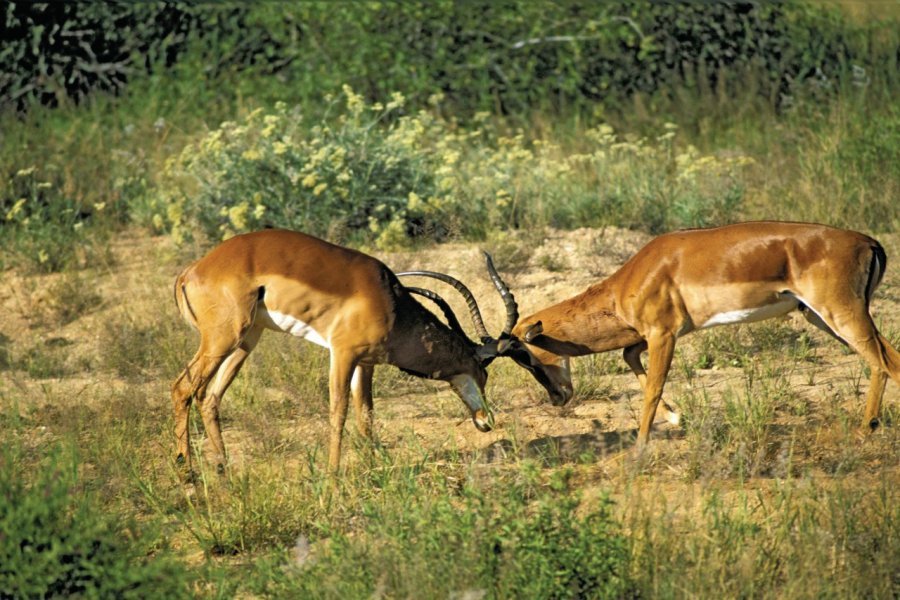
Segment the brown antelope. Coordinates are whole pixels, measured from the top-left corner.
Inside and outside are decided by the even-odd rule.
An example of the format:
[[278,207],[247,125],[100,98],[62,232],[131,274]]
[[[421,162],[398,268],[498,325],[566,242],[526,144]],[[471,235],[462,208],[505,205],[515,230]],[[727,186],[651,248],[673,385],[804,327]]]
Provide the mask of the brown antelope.
[[[191,402],[196,398],[219,471],[225,467],[225,451],[219,424],[219,408],[224,394],[265,329],[290,333],[330,349],[329,408],[330,414],[329,469],[339,468],[342,434],[352,394],[358,429],[364,436],[372,435],[372,379],[375,365],[388,363],[416,376],[447,381],[469,409],[476,428],[487,432],[493,427],[493,416],[484,399],[487,365],[500,354],[498,341],[487,333],[473,296],[460,282],[445,276],[464,295],[482,339],[480,344],[469,340],[445,301],[431,291],[404,287],[385,265],[373,257],[297,232],[273,229],[232,237],[184,270],[176,279],[174,289],[176,304],[183,318],[200,332],[200,348],[172,386],[178,461],[191,466],[188,422]],[[490,276],[507,305],[507,325],[502,336],[505,340],[518,317],[512,296],[487,258]],[[449,324],[445,325],[411,296],[413,292],[438,302]],[[522,360],[523,346],[507,343],[502,348]]]
[[[638,378],[644,395],[637,445],[646,444],[672,360],[676,339],[693,331],[719,325],[759,321],[799,310],[807,320],[859,353],[872,368],[863,429],[870,432],[878,428],[881,402],[888,375],[900,385],[900,355],[878,331],[869,313],[870,300],[884,273],[887,256],[879,243],[865,234],[814,224],[775,222],[752,222],[707,229],[687,230],[662,235],[651,241],[609,278],[593,285],[581,293],[523,319],[512,329],[511,339],[523,340],[553,404],[565,404],[572,390],[567,358],[623,348],[625,361]],[[678,415],[663,403],[669,419],[677,423]],[[640,358],[645,350],[649,355],[646,372]]]

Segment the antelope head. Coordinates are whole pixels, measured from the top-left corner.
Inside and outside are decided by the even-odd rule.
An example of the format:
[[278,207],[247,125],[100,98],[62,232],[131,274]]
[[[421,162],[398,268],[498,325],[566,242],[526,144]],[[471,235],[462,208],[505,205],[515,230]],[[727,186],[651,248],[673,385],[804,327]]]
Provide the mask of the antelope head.
[[[529,342],[528,334],[539,335],[539,331],[525,333],[524,340],[514,333],[514,328],[519,319],[518,307],[513,294],[498,273],[489,254],[484,252],[487,270],[492,282],[503,300],[506,310],[506,323],[500,335],[495,337],[488,332],[473,294],[462,282],[447,274],[431,271],[413,271],[398,273],[399,276],[422,276],[434,278],[450,285],[464,297],[480,342],[476,344],[475,352],[484,369],[497,357],[509,357],[526,370],[545,388],[553,405],[563,405],[573,396],[573,389],[568,359],[536,348],[532,351],[524,342]],[[422,288],[406,287],[409,291],[431,299],[441,308],[450,327],[465,336],[461,326],[446,302],[433,292]]]

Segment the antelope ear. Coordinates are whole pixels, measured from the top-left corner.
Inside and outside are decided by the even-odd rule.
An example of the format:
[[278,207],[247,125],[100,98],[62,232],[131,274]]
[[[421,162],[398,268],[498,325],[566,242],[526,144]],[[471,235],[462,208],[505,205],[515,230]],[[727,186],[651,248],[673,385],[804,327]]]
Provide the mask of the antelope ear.
[[512,359],[515,363],[524,368],[528,371],[534,373],[536,368],[532,365],[532,357],[528,350],[518,340],[514,340],[510,345],[509,349],[502,355]]
[[502,333],[497,341],[495,342],[498,356],[511,356],[525,349],[520,339],[508,333]]
[[530,343],[537,337],[543,333],[543,327],[541,321],[537,321],[528,327],[524,334],[523,338],[526,343]]

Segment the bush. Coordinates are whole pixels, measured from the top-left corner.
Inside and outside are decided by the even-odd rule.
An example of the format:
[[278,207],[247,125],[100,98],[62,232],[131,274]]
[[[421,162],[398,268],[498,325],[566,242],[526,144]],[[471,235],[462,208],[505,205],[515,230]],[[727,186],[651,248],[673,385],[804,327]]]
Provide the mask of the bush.
[[[632,95],[665,93],[682,84],[726,97],[745,93],[747,73],[759,76],[754,94],[773,107],[783,107],[799,93],[837,94],[837,81],[851,78],[854,67],[863,69],[874,77],[896,82],[896,33],[889,23],[858,24],[843,18],[840,10],[810,2],[763,3],[748,1],[665,3],[652,1],[539,3],[515,0],[498,4],[484,0],[462,3],[444,0],[427,3],[301,3],[292,7],[263,5],[250,9],[246,15],[220,18],[220,36],[202,49],[215,64],[223,54],[240,73],[278,74],[305,105],[319,102],[322,90],[335,90],[345,81],[371,102],[400,90],[415,107],[423,107],[436,91],[446,96],[449,111],[467,120],[481,110],[517,116],[535,111],[595,113],[599,106],[618,109]],[[236,48],[258,60],[236,60]],[[244,27],[233,26],[240,17]]]
[[604,497],[582,519],[577,516],[579,497],[564,495],[560,497],[551,496],[540,500],[534,512],[525,518],[506,515],[507,521],[495,524],[500,533],[494,547],[500,554],[497,577],[500,597],[567,598],[607,598],[620,597],[625,589],[625,567],[627,563],[624,540],[617,532],[609,512],[611,502]]
[[617,134],[611,126],[602,124],[584,132],[581,151],[566,155],[557,145],[539,140],[529,143],[521,133],[513,137],[496,137],[496,148],[489,143],[473,145],[452,175],[454,198],[464,199],[468,210],[474,205],[481,209],[470,222],[469,233],[511,228],[552,226],[562,228],[615,225],[657,233],[675,228],[710,226],[727,223],[740,214],[743,199],[742,168],[753,161],[742,155],[727,156],[705,155],[692,146],[678,147],[677,127],[669,123],[653,138]]
[[271,114],[257,108],[240,123],[226,122],[197,143],[189,145],[166,165],[159,199],[151,199],[154,227],[171,229],[176,238],[183,238],[197,228],[210,238],[218,239],[266,225],[301,228],[311,233],[340,238],[342,232],[354,233],[372,231],[383,244],[425,231],[440,231],[440,221],[435,217],[439,204],[433,171],[433,155],[421,152],[420,138],[428,126],[424,118],[398,118],[383,128],[379,125],[404,105],[402,96],[396,94],[387,105],[365,105],[357,94],[346,87],[339,106],[345,109],[339,117],[302,130],[302,114],[279,103]]
[[653,94],[683,84],[725,95],[743,90],[748,71],[760,75],[756,94],[777,107],[789,102],[794,93],[811,86],[817,92],[835,93],[835,80],[849,79],[856,68],[896,84],[896,32],[889,23],[858,24],[842,18],[841,11],[807,2],[764,3],[741,1],[676,4],[639,0],[613,3],[571,2],[560,4],[516,0],[499,4],[482,0],[463,4],[443,0],[429,3],[339,3],[260,4],[244,7],[229,3],[8,3],[0,18],[6,43],[0,55],[0,105],[24,106],[30,98],[52,104],[67,96],[78,100],[94,90],[118,91],[136,74],[186,68],[185,79],[232,78],[239,95],[260,93],[253,87],[279,81],[306,105],[320,103],[323,90],[334,90],[347,81],[372,102],[398,89],[419,108],[437,91],[445,95],[454,113],[470,117],[480,110],[519,115],[535,110],[573,110],[591,114],[598,103],[613,107],[636,93]]
[[[50,453],[50,459],[35,470],[24,465],[20,450],[5,444],[0,449],[0,597],[21,598],[60,597],[74,595],[98,598],[189,598],[185,572],[172,556],[161,551],[150,557],[148,540],[136,536],[133,530],[117,526],[97,508],[98,500],[79,487],[76,461],[59,450]],[[25,472],[30,473],[31,485],[27,485],[21,476]]]
[[15,266],[34,272],[57,272],[73,266],[81,266],[105,256],[105,244],[109,231],[104,227],[95,227],[109,220],[111,212],[103,201],[89,207],[80,205],[69,198],[63,190],[53,170],[42,170],[34,165],[17,171],[6,179],[0,179],[0,243],[6,249],[0,268]]
[[493,229],[551,226],[562,227],[615,224],[656,232],[676,227],[716,225],[731,220],[743,200],[739,171],[749,160],[742,156],[720,157],[700,154],[693,146],[677,150],[675,127],[671,125],[655,139],[635,138],[621,139],[607,124],[586,133],[585,152],[566,156],[557,146],[538,140],[528,141],[522,133],[504,136],[490,127],[458,132],[453,124],[426,112],[399,117],[394,114],[403,107],[402,96],[394,94],[390,102],[367,105],[347,86],[336,105],[344,111],[320,123],[301,128],[302,115],[280,103],[271,114],[257,108],[240,123],[227,122],[171,159],[163,172],[158,195],[152,195],[138,212],[152,216],[153,227],[170,231],[179,241],[197,231],[214,240],[266,226],[295,228],[334,239],[370,239],[383,249],[401,245],[420,235],[440,239],[450,234],[478,238]]
[[138,67],[149,68],[159,62],[171,64],[184,48],[186,34],[197,24],[184,5],[168,2],[131,5],[124,3],[41,3],[14,1],[5,3],[0,20],[4,42],[0,55],[0,107],[13,106],[22,111],[33,101],[54,106],[67,97],[78,102],[94,90],[119,91]]

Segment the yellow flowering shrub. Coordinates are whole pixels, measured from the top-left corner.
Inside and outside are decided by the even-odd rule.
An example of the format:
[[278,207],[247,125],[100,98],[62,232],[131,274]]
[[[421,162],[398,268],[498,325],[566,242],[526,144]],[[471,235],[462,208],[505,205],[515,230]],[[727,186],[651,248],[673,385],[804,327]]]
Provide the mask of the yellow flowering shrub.
[[119,217],[115,205],[99,202],[89,205],[76,203],[60,184],[59,173],[53,168],[33,166],[14,170],[11,175],[0,179],[0,248],[0,269],[15,266],[36,272],[56,272],[71,266],[87,265],[101,253],[101,243],[107,234],[106,225]]
[[[239,122],[227,122],[189,146],[167,163],[161,178],[158,213],[152,218],[180,239],[199,229],[215,240],[268,225],[294,228],[321,235],[343,231],[354,237],[365,237],[396,246],[398,239],[435,227],[429,220],[429,199],[435,197],[433,154],[421,152],[421,139],[429,126],[424,118],[395,115],[403,108],[404,98],[395,93],[386,105],[368,105],[347,85],[333,103],[337,116],[317,123],[306,123],[298,109],[291,109],[279,102],[271,113],[258,108]],[[410,204],[412,195],[422,200]]]
[[299,111],[278,103],[273,111],[255,110],[239,122],[228,122],[186,147],[166,164],[159,188],[159,203],[151,221],[179,238],[199,230],[215,240],[268,225],[294,228],[333,238],[346,236],[387,248],[401,245],[422,234],[439,239],[451,234],[480,238],[495,230],[550,225],[558,227],[615,224],[656,232],[677,227],[710,225],[733,219],[743,198],[740,173],[748,158],[712,156],[677,144],[677,126],[668,124],[653,138],[622,135],[605,123],[584,132],[576,153],[548,140],[529,139],[523,131],[500,131],[485,115],[476,119],[472,129],[463,129],[427,110],[404,115],[404,96],[395,93],[386,103],[368,104],[347,85],[332,102],[332,117],[307,124]]

